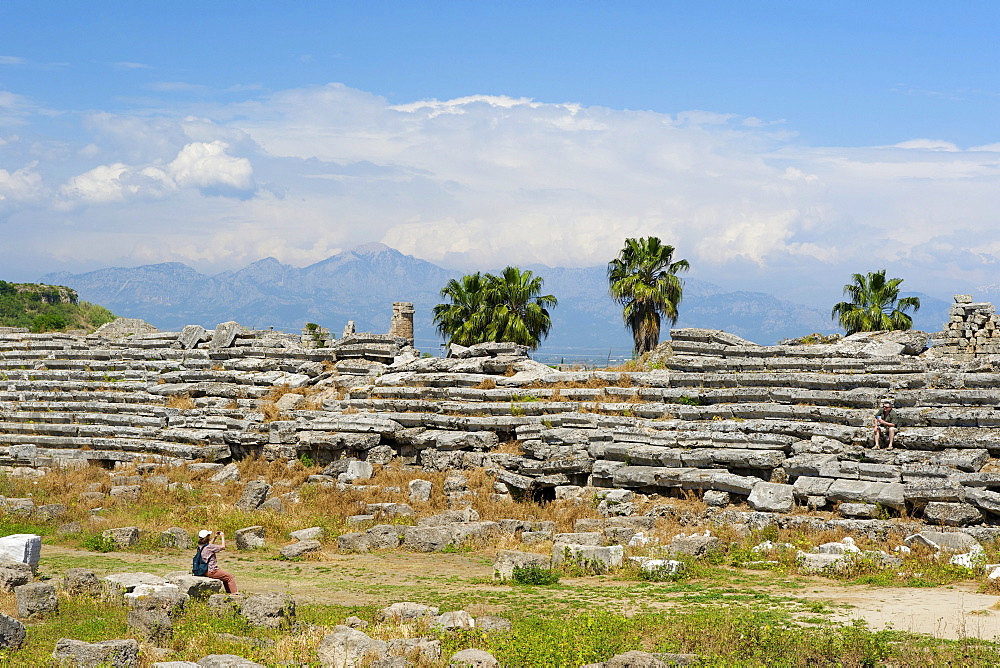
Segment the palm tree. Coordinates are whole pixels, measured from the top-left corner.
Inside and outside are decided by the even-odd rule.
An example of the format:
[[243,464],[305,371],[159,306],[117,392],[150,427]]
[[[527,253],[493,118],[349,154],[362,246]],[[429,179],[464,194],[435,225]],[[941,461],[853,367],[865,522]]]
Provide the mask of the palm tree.
[[474,273],[457,280],[450,280],[441,291],[441,296],[449,299],[450,303],[439,304],[433,308],[433,319],[439,332],[448,342],[466,346],[486,341],[518,343],[536,349],[552,327],[549,309],[557,305],[557,299],[551,295],[541,295],[543,279],[533,275],[530,270],[522,271],[516,267],[507,267],[498,275]]
[[673,261],[674,246],[665,245],[656,237],[639,238],[628,238],[616,259],[609,263],[607,272],[611,296],[623,306],[623,321],[632,331],[636,353],[640,355],[655,348],[659,341],[661,319],[666,318],[672,326],[678,318],[678,307],[682,299],[683,283],[676,273],[689,270],[689,264],[685,259]]
[[441,296],[449,299],[450,303],[438,304],[433,309],[433,320],[439,334],[451,343],[468,346],[484,340],[486,322],[481,313],[485,296],[486,279],[479,273],[462,276],[459,280],[451,279],[440,292]]
[[535,277],[531,271],[507,266],[498,277],[487,273],[486,304],[486,314],[489,324],[490,340],[519,343],[535,350],[548,334],[552,324],[548,309],[557,306],[557,299],[552,295],[540,295],[544,281],[541,277]]
[[844,286],[844,293],[851,301],[840,302],[833,307],[831,317],[837,319],[848,335],[862,331],[907,330],[912,327],[912,318],[904,312],[911,308],[915,313],[920,307],[920,300],[916,297],[899,298],[899,287],[903,279],[898,278],[886,279],[886,269],[866,274],[852,274],[853,283]]

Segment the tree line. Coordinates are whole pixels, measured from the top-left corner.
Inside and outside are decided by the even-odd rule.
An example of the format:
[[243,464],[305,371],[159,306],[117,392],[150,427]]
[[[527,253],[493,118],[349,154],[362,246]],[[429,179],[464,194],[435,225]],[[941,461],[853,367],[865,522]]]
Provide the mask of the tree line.
[[[536,350],[552,328],[550,310],[558,305],[557,297],[543,293],[544,279],[518,267],[509,266],[497,275],[478,272],[450,280],[439,293],[447,301],[434,307],[433,320],[438,332],[447,342],[466,346],[488,341],[515,342]],[[624,325],[632,332],[635,354],[641,355],[654,349],[659,343],[661,327],[665,320],[671,327],[676,323],[683,297],[684,282],[678,275],[691,269],[685,259],[674,259],[675,248],[655,236],[628,238],[616,257],[609,262],[607,272],[610,297],[621,306]],[[849,300],[835,304],[830,315],[849,334],[865,331],[906,330],[912,328],[912,317],[905,312],[920,309],[919,297],[899,297],[901,278],[886,279],[886,269],[851,276],[852,282],[844,286],[844,294]]]

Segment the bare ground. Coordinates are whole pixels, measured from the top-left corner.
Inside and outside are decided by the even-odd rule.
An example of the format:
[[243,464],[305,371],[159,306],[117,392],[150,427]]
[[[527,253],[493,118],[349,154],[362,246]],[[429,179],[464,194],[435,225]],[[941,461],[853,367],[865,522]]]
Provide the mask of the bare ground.
[[[553,589],[521,588],[514,595],[510,586],[491,584],[493,554],[488,552],[448,554],[438,553],[383,552],[368,554],[324,554],[322,560],[289,562],[270,559],[264,555],[222,554],[219,564],[234,574],[241,589],[248,592],[289,591],[301,602],[350,606],[383,605],[402,600],[447,601],[477,614],[502,612],[518,596],[521,604],[566,608],[594,604],[625,613],[674,607],[686,594],[657,592],[651,599],[650,590],[639,583],[596,577],[562,579],[566,586]],[[862,618],[872,630],[890,628],[952,639],[974,637],[989,640],[1000,639],[1000,607],[996,596],[977,593],[971,584],[929,588],[846,586],[819,577],[771,578],[750,574],[735,590],[789,598],[803,604],[825,603],[829,620],[847,623]],[[143,571],[161,574],[190,568],[189,553],[125,554],[100,554],[64,547],[46,545],[43,551],[42,574],[55,575],[69,567],[87,567],[100,574]]]

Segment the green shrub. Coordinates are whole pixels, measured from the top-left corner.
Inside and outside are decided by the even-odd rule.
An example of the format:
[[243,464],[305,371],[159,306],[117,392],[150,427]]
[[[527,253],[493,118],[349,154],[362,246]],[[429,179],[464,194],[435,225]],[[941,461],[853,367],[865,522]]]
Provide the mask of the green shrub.
[[685,395],[683,395],[677,399],[676,403],[685,405],[698,406],[704,406],[705,402],[701,399],[696,397],[692,397]]
[[115,541],[111,538],[100,534],[93,534],[83,539],[83,546],[90,551],[105,553],[114,551],[116,547]]
[[560,575],[558,571],[541,567],[536,565],[528,565],[523,567],[516,567],[513,569],[512,580],[514,583],[522,585],[550,585],[558,583],[560,579]]

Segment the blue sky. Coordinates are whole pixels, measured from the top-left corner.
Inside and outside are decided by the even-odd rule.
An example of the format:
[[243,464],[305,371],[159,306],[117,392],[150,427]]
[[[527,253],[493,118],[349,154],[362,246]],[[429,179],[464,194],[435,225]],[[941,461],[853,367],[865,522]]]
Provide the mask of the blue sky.
[[299,266],[367,241],[380,241],[435,262],[470,270],[516,262],[573,265],[606,263],[626,236],[656,234],[676,245],[699,278],[814,301],[835,298],[851,272],[887,267],[913,287],[939,296],[996,282],[1000,188],[998,2],[494,2],[211,2],[131,3],[4,0],[0,10],[0,255],[6,280],[32,280],[49,271],[179,260],[208,271],[232,268],[269,255]]

